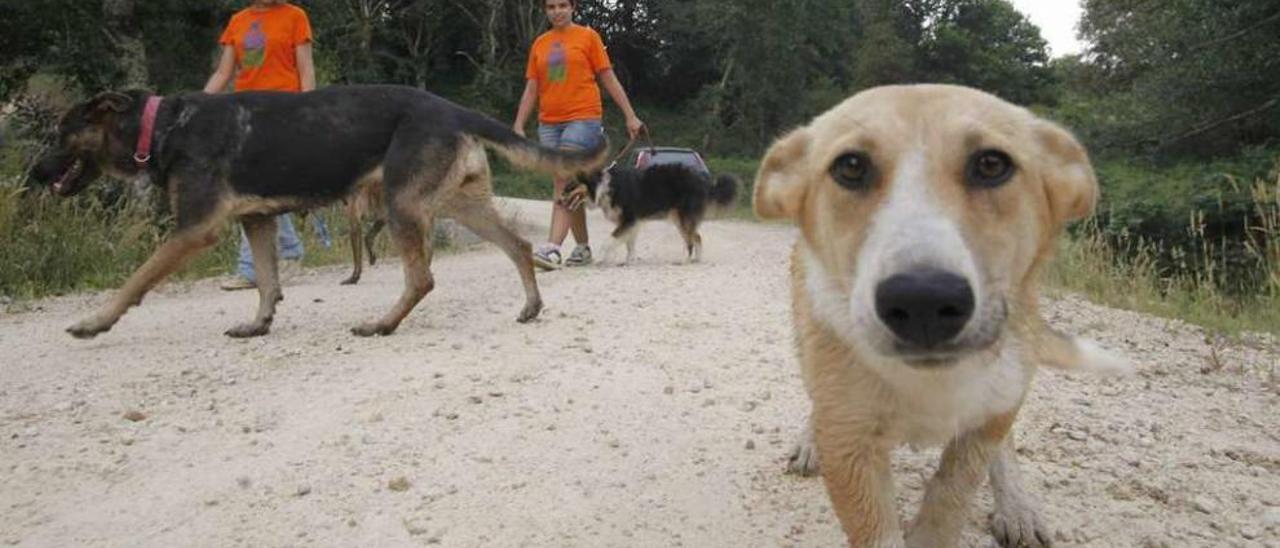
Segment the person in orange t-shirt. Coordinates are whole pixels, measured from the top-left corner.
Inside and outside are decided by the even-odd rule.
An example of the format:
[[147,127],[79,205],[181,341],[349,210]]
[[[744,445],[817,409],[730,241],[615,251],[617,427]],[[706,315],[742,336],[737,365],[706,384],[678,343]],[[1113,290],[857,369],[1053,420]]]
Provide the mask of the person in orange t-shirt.
[[[624,90],[616,77],[601,38],[593,29],[572,23],[577,0],[543,0],[546,15],[552,28],[537,38],[531,47],[526,72],[527,84],[520,102],[513,128],[521,137],[536,100],[538,105],[539,137],[543,145],[564,149],[595,149],[603,140],[603,108],[599,85],[603,86],[625,115],[628,133],[633,138],[645,126],[634,111]],[[592,263],[585,213],[581,207],[571,212],[558,202],[567,182],[568,178],[555,178],[554,183],[554,202],[549,240],[534,252],[534,261],[539,267],[550,270],[562,266],[581,266]],[[571,228],[577,245],[568,258],[562,259],[560,249]]]
[[[251,5],[233,15],[219,40],[222,50],[218,66],[204,88],[205,94],[224,92],[234,76],[234,91],[264,91],[305,92],[315,89],[315,72],[312,49],[312,32],[308,17],[304,10],[283,0],[252,0]],[[304,249],[288,214],[277,216],[278,234],[278,249],[281,260],[280,279],[282,283],[299,271]],[[252,255],[247,240],[242,233],[237,276],[221,285],[224,290],[250,289],[255,287]],[[316,216],[317,229],[327,238],[323,222]]]

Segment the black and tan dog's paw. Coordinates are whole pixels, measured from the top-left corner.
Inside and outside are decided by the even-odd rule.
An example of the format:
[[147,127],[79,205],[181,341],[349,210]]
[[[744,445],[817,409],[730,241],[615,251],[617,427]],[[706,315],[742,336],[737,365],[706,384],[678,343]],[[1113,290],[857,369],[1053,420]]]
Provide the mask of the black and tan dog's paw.
[[67,328],[66,332],[78,339],[86,340],[94,338],[101,333],[109,331],[114,324],[110,322],[104,322],[94,319],[87,319]]
[[517,318],[517,323],[528,323],[536,319],[539,315],[543,306],[541,302],[530,303],[526,305]]
[[250,322],[235,326],[224,333],[231,338],[237,338],[241,339],[258,337],[268,335],[270,328],[270,322]]
[[395,332],[396,326],[389,326],[379,322],[367,322],[351,329],[352,334],[361,337],[388,336]]

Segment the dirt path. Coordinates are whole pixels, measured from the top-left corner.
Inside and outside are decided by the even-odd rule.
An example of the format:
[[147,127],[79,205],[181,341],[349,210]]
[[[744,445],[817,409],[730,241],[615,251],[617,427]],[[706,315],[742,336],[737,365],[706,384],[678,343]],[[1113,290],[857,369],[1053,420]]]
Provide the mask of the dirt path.
[[[792,228],[720,221],[705,226],[706,262],[677,266],[682,253],[673,227],[648,225],[640,237],[640,265],[563,271],[539,277],[548,308],[534,325],[513,322],[523,300],[513,268],[493,247],[436,258],[437,288],[393,337],[363,341],[347,334],[347,327],[384,311],[401,289],[399,265],[378,265],[357,288],[337,286],[347,267],[313,270],[289,287],[271,336],[247,342],[227,339],[221,331],[252,314],[256,295],[221,293],[213,281],[164,287],[97,341],[74,341],[61,331],[106,297],[99,294],[44,301],[34,312],[0,316],[0,545],[37,546],[725,546],[835,546],[841,538],[819,481],[782,475],[785,457],[806,408],[791,349],[784,275]],[[1223,369],[1202,374],[1211,351],[1195,329],[1069,299],[1050,306],[1055,325],[1092,336],[1139,359],[1141,374],[1117,381],[1043,374],[1018,425],[1028,489],[1041,500],[1060,546],[1172,547],[1213,546],[1280,547],[1280,391],[1274,386],[1278,356],[1241,345],[1217,349]],[[901,503],[913,509],[937,453],[901,451],[896,467]],[[987,546],[983,524],[990,501],[985,492],[966,535],[967,546]],[[546,205],[522,203],[527,219],[545,216]],[[595,238],[602,241],[606,227],[597,217]],[[136,423],[124,417],[130,410],[146,416]]]

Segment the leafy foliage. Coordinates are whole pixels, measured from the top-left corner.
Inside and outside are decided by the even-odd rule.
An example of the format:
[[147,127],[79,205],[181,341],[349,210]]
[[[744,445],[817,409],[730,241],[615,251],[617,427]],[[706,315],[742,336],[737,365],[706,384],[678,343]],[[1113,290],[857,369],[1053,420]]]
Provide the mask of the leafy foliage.
[[1247,147],[1272,142],[1280,132],[1280,3],[1266,0],[1171,0],[1160,2],[1141,0],[1086,0],[1081,32],[1093,45],[1085,56],[1063,67],[1070,73],[1068,90],[1077,106],[1072,110],[1081,125],[1092,130],[1095,143],[1112,151],[1127,153],[1153,153],[1164,158],[1204,157],[1234,154]]

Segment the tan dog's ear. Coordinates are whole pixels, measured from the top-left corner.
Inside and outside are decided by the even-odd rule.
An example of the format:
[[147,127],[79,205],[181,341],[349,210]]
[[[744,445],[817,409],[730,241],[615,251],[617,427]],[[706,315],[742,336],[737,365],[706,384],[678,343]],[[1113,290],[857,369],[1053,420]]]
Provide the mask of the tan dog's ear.
[[793,219],[799,216],[800,206],[804,200],[807,186],[802,174],[798,172],[798,165],[807,155],[810,140],[808,132],[804,128],[793,131],[775,142],[770,148],[762,162],[756,177],[753,196],[753,205],[756,215],[763,219]]
[[1037,138],[1043,148],[1045,162],[1043,176],[1050,208],[1055,221],[1061,225],[1091,215],[1099,198],[1100,190],[1093,168],[1084,147],[1066,130],[1052,123],[1040,122],[1036,129]]

